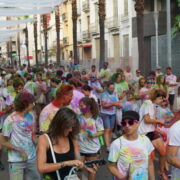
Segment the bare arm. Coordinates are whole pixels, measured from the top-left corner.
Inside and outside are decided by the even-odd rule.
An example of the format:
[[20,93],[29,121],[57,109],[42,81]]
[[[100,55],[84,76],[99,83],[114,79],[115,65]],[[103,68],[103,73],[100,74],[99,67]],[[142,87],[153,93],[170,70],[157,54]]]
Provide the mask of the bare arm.
[[104,101],[102,101],[102,107],[105,108],[110,108],[115,105],[113,104],[108,104]]
[[5,136],[1,135],[0,137],[0,141],[2,145],[3,146],[9,149],[10,150],[18,151],[19,153],[20,149],[17,147],[16,147],[10,143],[9,138]]
[[151,157],[151,155],[149,155],[148,169],[148,178],[149,176],[148,180],[155,180],[154,167],[153,161]]
[[144,122],[148,124],[154,124],[159,123],[160,124],[164,124],[164,121],[163,120],[151,119],[149,114],[145,114],[147,115],[144,115]]
[[171,164],[171,165],[177,167],[175,168],[180,168],[180,159],[179,159],[176,157],[178,150],[179,147],[177,146],[171,146],[169,145],[168,144],[167,149],[166,155],[168,163]]
[[120,180],[124,180],[127,178],[125,177],[118,171],[116,163],[112,162],[109,162],[108,164],[108,168],[111,174],[118,178]]
[[83,163],[82,162],[78,160],[66,161],[58,163],[47,163],[47,158],[46,154],[48,149],[49,149],[49,145],[46,137],[44,136],[46,135],[43,135],[39,137],[39,139],[37,151],[37,161],[38,171],[41,173],[47,173],[55,171],[60,169],[66,166],[78,166],[78,167],[83,165]]
[[94,137],[98,137],[103,135],[104,133],[104,131],[101,131],[97,132],[97,133],[92,136]]

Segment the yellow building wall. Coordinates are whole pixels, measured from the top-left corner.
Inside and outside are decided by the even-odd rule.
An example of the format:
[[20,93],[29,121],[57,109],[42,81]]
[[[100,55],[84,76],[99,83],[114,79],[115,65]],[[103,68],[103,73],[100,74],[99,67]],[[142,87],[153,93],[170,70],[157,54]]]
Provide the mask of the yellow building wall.
[[67,14],[67,21],[65,22],[62,21],[63,35],[63,37],[67,37],[69,42],[69,44],[63,48],[65,60],[68,60],[69,59],[70,51],[73,51],[73,31],[72,16],[72,6],[71,1],[67,1],[63,3],[62,2],[62,6],[61,10],[62,14],[65,13]]

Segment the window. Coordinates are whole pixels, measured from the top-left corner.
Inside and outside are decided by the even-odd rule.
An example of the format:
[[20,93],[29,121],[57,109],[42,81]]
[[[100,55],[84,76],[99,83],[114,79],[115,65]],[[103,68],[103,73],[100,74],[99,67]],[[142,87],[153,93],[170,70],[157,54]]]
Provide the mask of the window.
[[87,24],[88,34],[90,31],[90,16],[87,16]]
[[81,19],[79,19],[79,30],[80,34],[82,30],[81,27]]
[[124,60],[127,61],[128,61],[129,57],[129,35],[124,35],[123,38],[123,52]]
[[[118,0],[113,0],[113,13],[114,17],[118,17]],[[129,0],[127,0],[127,1],[128,1]]]
[[154,0],[144,0],[144,8],[145,12],[150,12],[154,11]]
[[98,15],[99,9],[99,7],[97,3],[94,4],[95,8],[95,22],[98,22],[99,18],[99,13]]
[[128,0],[124,0],[124,15],[127,16],[128,14]]

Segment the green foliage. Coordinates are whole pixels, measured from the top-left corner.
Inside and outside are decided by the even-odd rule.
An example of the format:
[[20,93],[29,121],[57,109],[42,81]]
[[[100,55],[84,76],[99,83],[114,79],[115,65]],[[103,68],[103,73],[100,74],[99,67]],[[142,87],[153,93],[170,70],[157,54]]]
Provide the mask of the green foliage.
[[[172,27],[172,32],[173,36],[176,36],[176,34],[180,33],[180,14],[177,14],[175,18],[175,22],[173,28]],[[180,10],[180,0],[177,0],[178,7]],[[179,9],[178,13],[180,11]]]

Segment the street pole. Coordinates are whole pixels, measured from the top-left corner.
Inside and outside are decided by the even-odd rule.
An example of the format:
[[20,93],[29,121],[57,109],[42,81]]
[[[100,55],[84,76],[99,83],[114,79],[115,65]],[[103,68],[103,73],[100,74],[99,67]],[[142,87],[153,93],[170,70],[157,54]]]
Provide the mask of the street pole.
[[159,65],[159,49],[158,44],[159,46],[158,37],[158,24],[159,20],[158,22],[159,14],[157,7],[157,0],[154,0],[154,13],[155,27],[155,33],[156,37],[155,35],[156,41],[156,67],[160,66]]
[[172,66],[172,59],[171,54],[172,56],[171,47],[171,9],[170,0],[166,0],[167,18],[167,54],[168,62],[168,66]]

